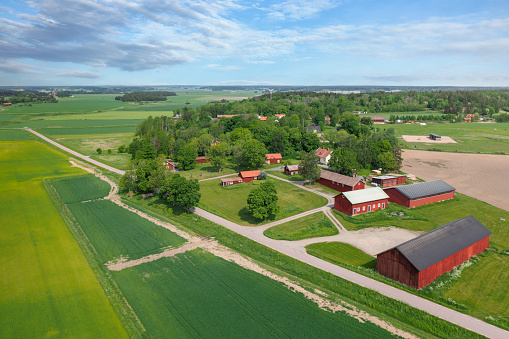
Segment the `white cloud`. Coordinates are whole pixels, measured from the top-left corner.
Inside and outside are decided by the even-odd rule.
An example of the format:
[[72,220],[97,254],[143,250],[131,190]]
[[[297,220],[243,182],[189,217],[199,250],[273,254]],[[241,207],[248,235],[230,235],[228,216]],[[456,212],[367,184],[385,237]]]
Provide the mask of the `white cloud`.
[[286,1],[273,5],[269,9],[268,17],[275,20],[298,20],[307,19],[317,15],[324,11],[334,8],[340,5],[341,1],[327,0],[316,0],[312,1],[304,0],[293,0],[289,1]]
[[64,77],[83,78],[92,79],[96,79],[100,77],[99,73],[84,71],[68,71],[61,73],[57,74],[57,76]]
[[33,65],[28,64],[24,63],[20,63],[12,60],[6,60],[1,63],[0,64],[0,71],[7,73],[16,74],[40,74],[44,72],[36,70],[35,70]]

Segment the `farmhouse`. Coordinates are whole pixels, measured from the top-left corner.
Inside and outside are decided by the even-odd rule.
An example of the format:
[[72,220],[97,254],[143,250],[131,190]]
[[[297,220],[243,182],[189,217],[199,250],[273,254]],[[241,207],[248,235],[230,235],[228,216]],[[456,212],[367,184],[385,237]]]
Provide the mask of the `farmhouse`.
[[241,177],[233,177],[229,178],[221,178],[221,186],[225,186],[237,184],[242,183],[243,181]]
[[368,115],[365,117],[369,117],[374,122],[372,123],[379,124],[384,124],[385,122],[385,120],[383,116],[381,115]]
[[260,116],[259,119],[261,121],[266,121],[267,119],[267,117],[265,116]]
[[328,164],[329,161],[332,153],[332,149],[331,151],[330,148],[325,149],[324,147],[320,147],[322,148],[318,148],[315,152],[315,156],[316,154],[320,159],[320,164],[324,164],[324,165]]
[[384,190],[390,196],[389,201],[410,208],[430,203],[452,199],[454,198],[455,188],[451,186],[439,179],[430,181],[417,183],[414,184],[389,188]]
[[280,163],[282,162],[282,156],[280,153],[276,153],[274,154],[266,154],[266,157],[265,164],[269,164]]
[[276,118],[280,119],[281,118],[285,117],[287,115],[283,114],[275,114]]
[[444,273],[448,272],[465,261],[488,248],[490,231],[471,215],[449,223],[377,255],[377,272],[411,287],[419,289],[427,285]]
[[288,175],[292,175],[301,173],[300,172],[299,167],[299,165],[289,165],[287,164],[284,168],[284,173]]
[[352,216],[375,211],[381,209],[385,209],[388,204],[388,196],[379,186],[374,188],[369,188],[361,190],[345,192],[336,196],[334,206],[335,209]]
[[371,181],[381,187],[385,187],[390,186],[404,184],[406,179],[406,175],[383,175],[381,176],[373,177]]
[[315,181],[332,189],[342,192],[358,190],[365,188],[365,184],[362,180],[362,177],[351,177],[343,175],[322,169],[320,171],[320,178]]
[[209,157],[205,156],[197,156],[199,157],[195,158],[196,163],[202,163],[209,162],[212,160]]
[[253,171],[244,171],[239,173],[239,177],[244,181],[242,182],[249,182],[255,180],[257,180],[260,174],[260,170],[255,170]]

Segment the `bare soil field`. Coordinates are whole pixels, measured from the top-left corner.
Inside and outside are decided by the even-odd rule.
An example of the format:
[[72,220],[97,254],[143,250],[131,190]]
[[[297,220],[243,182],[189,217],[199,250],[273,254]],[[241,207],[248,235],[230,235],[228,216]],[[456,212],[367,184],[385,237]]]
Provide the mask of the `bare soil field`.
[[509,169],[509,156],[505,155],[475,154],[450,153],[442,152],[435,152],[415,150],[403,150],[403,164],[402,171],[415,175],[425,180],[441,179],[456,188],[458,192],[465,194],[505,210],[509,212],[509,180],[507,180],[507,173]]
[[452,137],[445,136],[441,136],[441,140],[434,140],[432,139],[428,136],[424,136],[406,135],[402,135],[402,138],[407,142],[424,142],[432,144],[456,143],[458,143],[451,138]]

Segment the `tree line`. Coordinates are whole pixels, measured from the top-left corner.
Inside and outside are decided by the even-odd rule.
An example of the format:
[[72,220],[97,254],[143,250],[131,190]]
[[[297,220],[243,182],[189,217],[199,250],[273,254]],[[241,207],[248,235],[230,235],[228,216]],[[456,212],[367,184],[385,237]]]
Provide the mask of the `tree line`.
[[168,96],[177,96],[176,92],[162,91],[136,91],[138,92],[127,93],[121,96],[116,96],[115,99],[124,102],[132,102],[153,101],[166,101]]

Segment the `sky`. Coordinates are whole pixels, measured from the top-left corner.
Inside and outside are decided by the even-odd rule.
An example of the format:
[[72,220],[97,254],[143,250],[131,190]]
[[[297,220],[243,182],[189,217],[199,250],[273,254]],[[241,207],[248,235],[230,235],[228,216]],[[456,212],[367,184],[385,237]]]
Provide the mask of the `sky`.
[[0,0],[0,86],[136,85],[303,85],[480,86],[509,86],[509,0],[424,0],[356,0],[237,1],[233,0],[29,0]]

